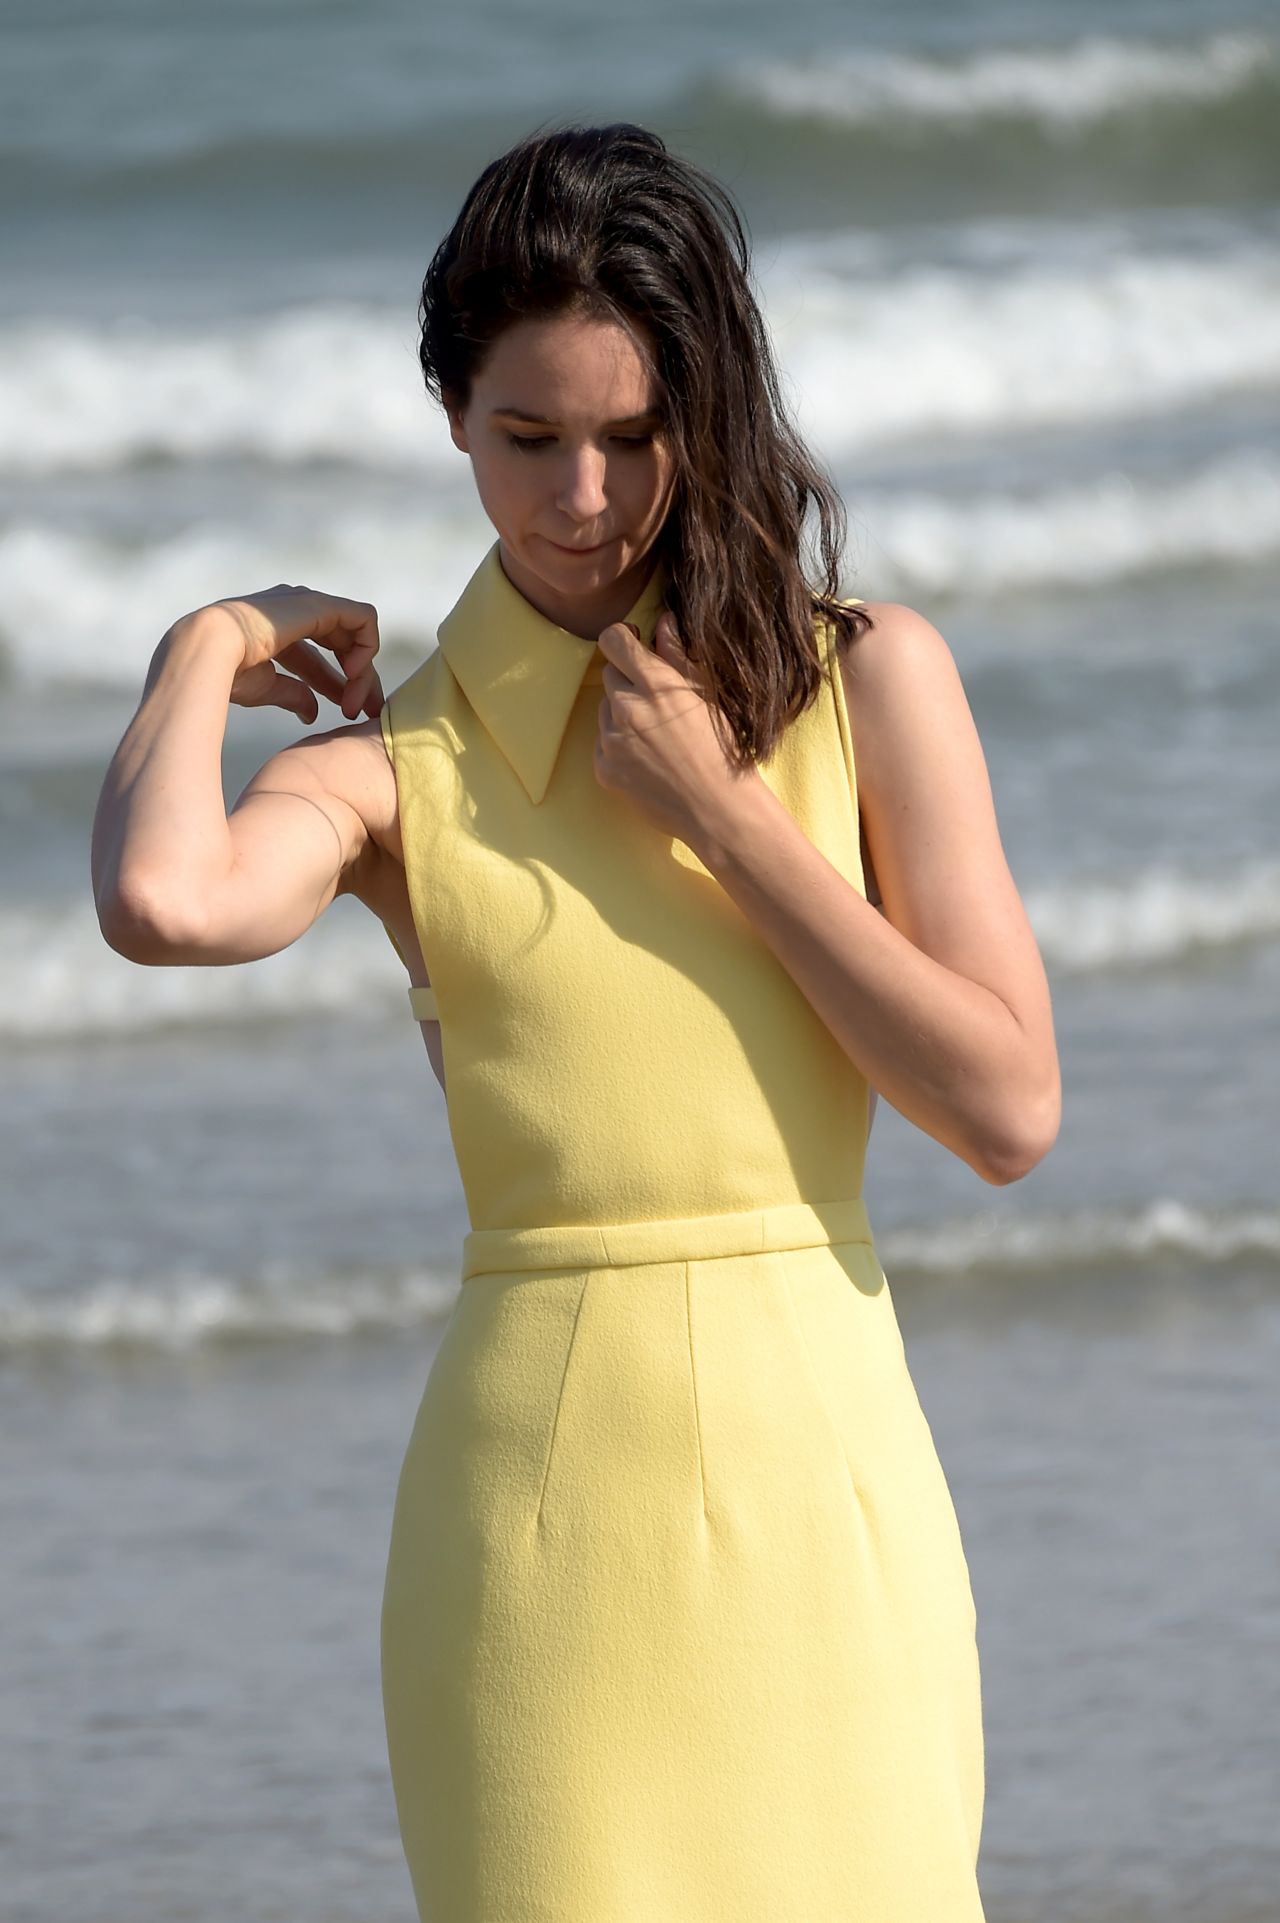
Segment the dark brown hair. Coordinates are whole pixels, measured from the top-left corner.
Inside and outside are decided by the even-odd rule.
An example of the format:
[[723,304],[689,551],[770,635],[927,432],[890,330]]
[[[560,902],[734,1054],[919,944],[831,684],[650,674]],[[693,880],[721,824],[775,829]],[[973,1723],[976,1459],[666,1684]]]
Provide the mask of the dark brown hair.
[[[695,164],[670,152],[661,137],[631,122],[533,133],[484,168],[432,260],[421,288],[419,357],[428,392],[441,404],[468,405],[472,380],[497,336],[515,322],[573,312],[597,313],[626,327],[656,378],[663,427],[677,472],[670,510],[655,545],[668,570],[667,598],[692,665],[706,675],[734,739],[724,745],[740,767],[767,758],[784,726],[817,696],[822,670],[814,635],[815,617],[830,621],[845,644],[873,625],[870,615],[837,599],[847,519],[838,491],[806,447],[786,413],[767,331],[754,293],[746,226],[726,188]],[[809,512],[817,519],[821,586],[809,586],[803,549]]]

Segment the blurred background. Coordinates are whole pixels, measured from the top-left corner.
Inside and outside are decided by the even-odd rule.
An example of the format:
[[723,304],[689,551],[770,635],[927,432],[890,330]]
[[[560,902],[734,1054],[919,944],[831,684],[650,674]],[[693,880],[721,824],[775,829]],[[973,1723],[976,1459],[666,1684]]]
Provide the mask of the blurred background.
[[[948,636],[985,744],[1006,846],[1051,974],[1066,1090],[1059,1144],[1025,1182],[995,1190],[881,1103],[865,1187],[918,1389],[953,1489],[977,1596],[987,1724],[988,1803],[980,1872],[990,1923],[1261,1923],[1280,1914],[1280,1530],[1278,1522],[1280,805],[1280,24],[1257,0],[826,3],[650,1],[642,16],[577,0],[427,9],[404,0],[229,0],[201,9],[2,0],[0,82],[0,1340],[0,1852],[8,1923],[274,1919],[407,1923],[413,1912],[385,1758],[376,1646],[383,1565],[398,1467],[455,1281],[465,1217],[443,1105],[383,930],[347,899],[290,951],[241,969],[140,969],[105,948],[90,897],[89,832],[100,784],[164,627],[201,601],[295,579],[378,604],[387,689],[419,662],[493,534],[417,373],[415,311],[424,266],[482,164],[538,124],[636,118],[715,171],[739,199],[793,409],[849,504],[848,592],[917,606]],[[280,710],[230,712],[226,798],[300,725]]]

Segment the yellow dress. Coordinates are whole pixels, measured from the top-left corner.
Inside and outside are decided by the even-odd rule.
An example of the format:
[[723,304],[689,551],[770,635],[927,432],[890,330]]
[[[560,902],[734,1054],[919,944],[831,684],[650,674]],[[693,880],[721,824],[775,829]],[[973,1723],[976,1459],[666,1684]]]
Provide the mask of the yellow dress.
[[[385,701],[382,729],[396,774],[409,896],[431,988],[410,990],[411,1011],[440,1021],[449,1123],[469,1213],[458,1294],[427,1377],[397,1490],[382,1615],[383,1697],[399,1824],[422,1923],[981,1923],[976,1867],[983,1803],[983,1740],[974,1602],[954,1507],[912,1380],[862,1194],[869,1087],[760,936],[694,854],[596,781],[592,763],[603,663],[596,646],[542,617],[505,576],[495,542],[439,631],[439,646]],[[851,734],[838,667],[760,769],[765,780],[839,872],[863,891]],[[660,566],[629,615],[649,641],[663,600]],[[816,623],[824,661],[834,663],[829,625]]]

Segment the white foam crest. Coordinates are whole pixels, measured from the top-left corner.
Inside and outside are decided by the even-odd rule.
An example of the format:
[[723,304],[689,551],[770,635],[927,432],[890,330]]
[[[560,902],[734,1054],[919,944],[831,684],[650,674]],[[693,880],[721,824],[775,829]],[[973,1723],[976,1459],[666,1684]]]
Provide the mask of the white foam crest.
[[[330,1012],[337,1019],[379,1012],[408,1023],[407,979],[386,935],[359,909],[336,906],[291,947],[249,964],[207,967],[146,967],[129,962],[105,944],[92,905],[79,900],[62,906],[6,906],[0,913],[0,1036],[24,1041],[139,1034],[172,1025],[248,1024]],[[1070,972],[1089,973],[1179,961],[1198,952],[1280,938],[1280,863],[1259,859],[1225,874],[1198,876],[1163,867],[1099,882],[1070,881],[1024,889],[1025,907],[1048,966]]]
[[345,1276],[302,1275],[276,1266],[246,1278],[181,1274],[162,1284],[105,1279],[75,1294],[51,1295],[11,1291],[0,1293],[0,1352],[50,1346],[97,1350],[122,1347],[182,1351],[216,1343],[317,1338],[337,1339],[418,1328],[447,1312],[457,1294],[458,1281],[430,1271]]
[[7,906],[0,912],[0,1035],[23,1041],[140,1034],[168,1026],[250,1023],[329,1013],[337,1020],[381,1011],[410,1024],[406,976],[390,942],[369,915],[329,911],[303,938],[277,953],[246,964],[210,966],[145,966],[133,963],[106,946],[92,904],[79,900],[65,905]]
[[[210,1346],[307,1339],[337,1341],[422,1328],[446,1315],[458,1297],[459,1277],[433,1269],[318,1275],[277,1263],[244,1277],[182,1272],[162,1282],[106,1278],[73,1292],[0,1290],[0,1353],[52,1349],[98,1352],[139,1349],[179,1354]],[[1211,1211],[1171,1198],[1155,1198],[1143,1205],[1022,1216],[991,1211],[924,1228],[900,1228],[876,1234],[877,1251],[889,1278],[1013,1278],[1050,1270],[1055,1277],[1110,1263],[1122,1268],[1189,1258],[1207,1269],[1245,1262],[1280,1264],[1280,1211],[1236,1205]]]
[[[783,368],[809,437],[831,458],[920,435],[985,433],[1146,417],[1253,388],[1280,387],[1280,250],[1264,239],[1220,232],[1207,242],[1159,251],[1109,227],[978,222],[948,233],[954,260],[903,264],[889,239],[860,233],[790,239],[760,275],[765,305]],[[78,327],[61,320],[0,327],[0,472],[35,475],[116,469],[149,457],[184,461],[237,456],[265,462],[307,463],[322,459],[466,480],[465,465],[423,390],[406,317],[368,308],[314,307],[204,331],[133,320]]]
[[989,47],[957,60],[860,48],[818,53],[805,60],[742,62],[726,77],[730,92],[746,103],[783,118],[819,119],[838,127],[900,125],[904,119],[962,127],[993,120],[1031,120],[1052,134],[1076,133],[1106,118],[1132,114],[1135,110],[1222,101],[1275,70],[1274,42],[1257,32],[1227,31],[1182,44],[1091,34],[1061,46]]
[[1215,563],[1230,566],[1265,562],[1280,554],[1280,457],[1246,449],[1209,461],[1190,476],[1150,480],[1119,470],[1082,482],[1027,494],[998,491],[961,496],[849,489],[851,550],[857,556],[858,581],[875,581],[875,599],[956,592],[990,595],[1033,588],[1099,586],[1127,578]]
[[801,424],[812,444],[833,459],[923,436],[1022,433],[1037,428],[1109,423],[1158,416],[1248,389],[1280,388],[1280,250],[1264,239],[1221,242],[1202,257],[1136,249],[1122,234],[1069,228],[1031,235],[992,223],[961,230],[962,265],[910,265],[884,275],[861,235],[788,242],[767,281],[769,322]]
[[[0,536],[0,642],[16,678],[34,685],[62,681],[140,688],[151,656],[165,630],[184,613],[220,598],[257,591],[284,580],[376,604],[382,643],[396,642],[422,650],[434,644],[436,627],[460,593],[494,534],[478,507],[447,516],[343,513],[291,533],[204,522],[141,549],[123,547],[93,535],[66,532],[31,518],[13,523]],[[337,725],[343,720],[337,707],[323,700],[317,727]]]
[[[383,642],[425,653],[494,534],[478,510],[446,519],[349,513],[312,523],[304,536],[270,536],[257,529],[202,526],[137,551],[27,520],[0,534],[0,643],[14,678],[33,687],[66,681],[139,690],[159,637],[178,616],[207,601],[289,580],[375,603]],[[1122,470],[1036,492],[950,493],[844,486],[850,513],[849,567],[857,574],[853,590],[875,598],[900,600],[956,592],[993,596],[1027,589],[1094,586],[1171,570],[1262,563],[1280,556],[1280,455],[1243,449],[1208,462],[1190,475],[1141,479]],[[340,711],[325,701],[317,727],[340,725]]]
[[922,1229],[903,1228],[876,1235],[877,1246],[885,1272],[892,1280],[895,1270],[943,1277],[967,1273],[1015,1274],[1047,1268],[1062,1273],[1112,1262],[1118,1265],[1154,1264],[1164,1259],[1186,1257],[1210,1267],[1255,1260],[1270,1266],[1280,1261],[1280,1210],[1239,1206],[1207,1209],[1164,1196],[1135,1207],[1115,1207],[1030,1215],[988,1212]]
[[1024,891],[1024,904],[1046,962],[1076,973],[1175,961],[1197,952],[1280,936],[1280,860],[1259,859],[1224,874],[1192,875],[1163,864],[1129,877],[1090,884],[1078,881]]
[[425,394],[417,359],[413,314],[330,302],[208,327],[183,327],[134,318],[75,323],[64,320],[28,320],[0,331],[0,459],[7,470],[37,474],[73,469],[103,471],[155,455],[179,460],[240,455],[281,463],[330,459],[417,469],[449,468],[459,463],[441,415]]

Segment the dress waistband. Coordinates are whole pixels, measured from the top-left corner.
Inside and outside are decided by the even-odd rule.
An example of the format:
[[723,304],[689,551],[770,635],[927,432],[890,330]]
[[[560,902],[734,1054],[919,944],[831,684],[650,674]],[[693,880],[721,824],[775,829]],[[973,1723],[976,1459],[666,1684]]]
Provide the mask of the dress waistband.
[[462,1244],[462,1281],[478,1274],[542,1269],[601,1268],[702,1259],[874,1240],[863,1196],[827,1202],[794,1202],[757,1209],[683,1218],[510,1229],[471,1229]]

